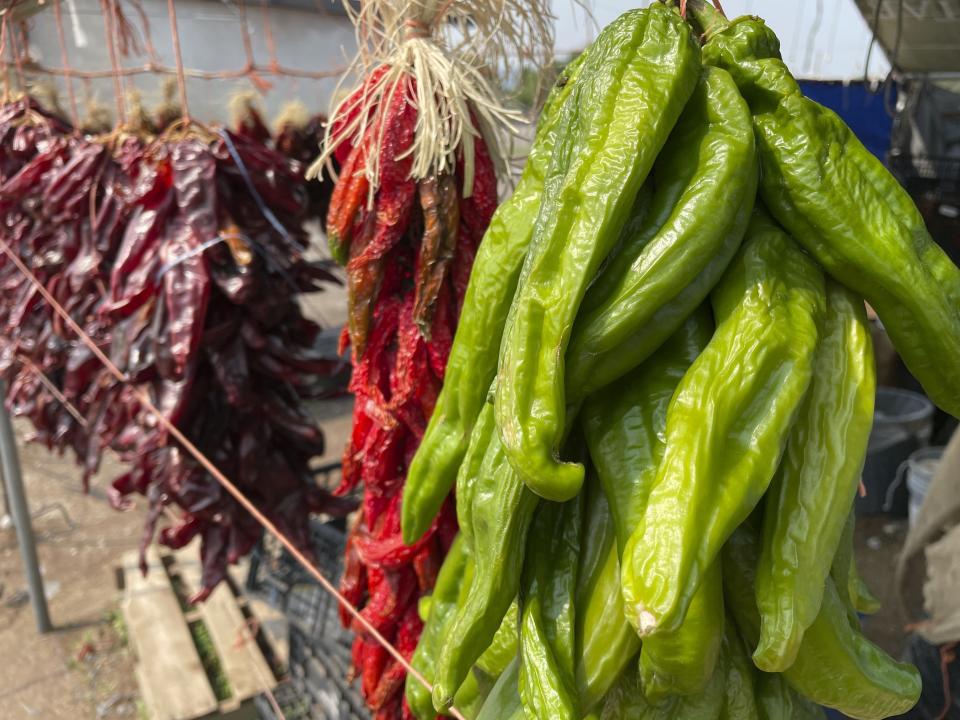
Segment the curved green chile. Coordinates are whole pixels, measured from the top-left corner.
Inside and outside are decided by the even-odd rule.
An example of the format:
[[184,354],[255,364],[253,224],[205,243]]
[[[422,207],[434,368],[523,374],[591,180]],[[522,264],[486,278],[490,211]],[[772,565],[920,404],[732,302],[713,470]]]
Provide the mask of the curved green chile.
[[865,298],[876,311],[903,360],[934,403],[955,416],[960,416],[960,271],[928,233],[921,215],[905,190],[835,113],[805,97],[779,55],[779,44],[773,32],[758,18],[741,18],[725,26],[720,25],[704,48],[704,62],[729,70],[751,108],[762,167],[761,196],[773,214],[833,277]]
[[[819,614],[805,634],[793,665],[781,674],[791,687],[818,705],[834,708],[852,718],[872,720],[905,713],[917,702],[921,688],[920,675],[913,666],[895,661],[866,639],[854,624],[832,580],[828,577]],[[731,537],[723,549],[723,567],[726,600],[740,630],[749,645],[754,646],[759,637],[760,621],[755,598],[755,570],[760,554],[760,535],[747,525],[742,525]]]
[[410,466],[405,482],[401,518],[403,540],[409,544],[420,538],[430,526],[454,483],[469,442],[474,424],[486,401],[486,392],[496,373],[501,336],[533,230],[542,195],[543,185],[558,132],[558,109],[565,104],[588,50],[567,65],[553,89],[542,112],[536,135],[524,169],[511,197],[497,208],[478,249],[445,372],[444,383],[423,438]]
[[759,669],[777,673],[792,665],[804,632],[818,614],[825,580],[830,571],[861,478],[873,416],[876,376],[871,335],[862,298],[830,279],[827,283],[827,309],[815,358],[814,377],[803,406],[792,429],[781,465],[766,497],[763,534],[763,548],[757,574],[756,597],[761,616],[761,634],[753,659]]
[[[566,388],[583,396],[616,380],[641,363],[682,324],[688,315],[705,300],[738,249],[750,218],[756,194],[758,170],[750,112],[728,72],[707,67],[653,169],[658,195],[674,195],[677,184],[683,191],[673,204],[668,218],[655,225],[659,213],[655,211],[635,242],[628,242],[617,259],[619,282],[609,291],[606,282],[593,284],[584,303],[592,309],[579,314],[566,355]],[[600,300],[590,297],[606,292]]]
[[497,680],[477,715],[475,720],[524,720],[524,711],[518,689],[520,660],[516,656]]
[[582,712],[592,710],[602,699],[640,649],[640,641],[633,629],[623,621],[623,603],[620,588],[620,574],[619,557],[609,504],[594,473],[589,472],[583,493],[585,497],[585,516],[575,598],[576,618],[576,658],[575,679]]
[[[724,635],[722,655],[724,659],[726,672],[724,705],[720,716],[722,720],[759,720],[759,711],[755,694],[755,678],[756,670],[732,619],[727,625]],[[716,563],[719,568],[720,561]]]
[[492,403],[486,403],[482,409],[472,432],[465,456],[457,474],[456,487],[456,509],[459,528],[469,551],[473,551],[473,529],[472,522],[473,492],[482,469],[484,456],[492,438],[496,433]]
[[685,373],[707,345],[713,333],[713,321],[709,307],[702,304],[654,355],[614,386],[609,386],[591,395],[583,404],[580,419],[592,461],[607,499],[621,552],[643,513],[665,448],[664,437],[668,404]]
[[489,646],[477,660],[474,666],[493,678],[499,677],[516,656],[519,648],[517,632],[518,628],[519,610],[518,602],[514,601],[508,609]]
[[558,460],[566,424],[563,357],[577,311],[587,287],[615,243],[640,188],[700,75],[699,50],[688,25],[672,10],[657,2],[645,10],[628,11],[600,32],[575,82],[569,101],[558,111],[559,137],[554,149],[531,242],[501,344],[495,407],[498,428],[511,463],[529,488],[546,499],[563,502],[577,495],[584,480],[584,466]]
[[574,674],[575,634],[575,596],[581,531],[583,522],[584,498],[583,494],[565,503],[541,502],[533,521],[526,553],[520,595],[520,650],[521,664],[519,689],[527,717],[533,720],[544,718],[580,720]]
[[682,379],[667,410],[666,447],[643,517],[627,543],[621,574],[628,619],[642,636],[678,629],[692,598],[727,537],[753,510],[769,486],[811,379],[820,322],[825,309],[823,272],[761,211],[755,211],[744,244],[712,295],[717,328],[713,338]]
[[824,720],[826,716],[823,710],[793,690],[780,673],[766,673],[760,672],[755,675],[756,699],[760,720]]
[[[410,662],[428,681],[434,678],[434,662],[441,643],[446,639],[449,626],[455,612],[469,558],[462,534],[458,534],[452,543],[437,577],[429,605],[429,612],[416,649]],[[420,720],[433,720],[436,716],[429,691],[411,675],[407,675],[405,693],[412,713]]]
[[[591,396],[584,404],[581,419],[593,462],[608,500],[617,534],[618,546],[622,549],[642,516],[665,448],[664,437],[668,404],[683,376],[710,340],[713,324],[709,307],[705,305],[697,309],[673,336],[651,357],[614,387],[609,386]],[[723,633],[723,611],[721,577],[718,566],[711,568],[695,595],[682,625],[676,631],[648,637],[640,653],[640,674],[645,695],[653,703],[670,694],[694,694],[702,691],[713,673]]]
[[851,505],[831,567],[830,574],[841,598],[847,605],[853,608],[856,613],[873,614],[880,610],[881,604],[871,592],[857,572],[854,552],[855,512]]
[[532,517],[539,500],[523,483],[508,462],[498,434],[493,432],[472,492],[471,522],[473,530],[474,574],[464,604],[458,608],[446,642],[441,649],[438,660],[433,695],[434,706],[439,712],[448,709],[453,701],[453,695],[472,666],[492,641],[519,589],[526,540]]

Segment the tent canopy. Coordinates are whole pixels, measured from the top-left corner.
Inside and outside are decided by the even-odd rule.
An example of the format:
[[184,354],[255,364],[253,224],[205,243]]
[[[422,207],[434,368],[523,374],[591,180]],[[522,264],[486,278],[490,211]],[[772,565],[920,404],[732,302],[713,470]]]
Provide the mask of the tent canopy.
[[960,0],[854,0],[870,28],[876,27],[878,42],[894,66],[902,72],[913,74],[938,73],[960,73]]

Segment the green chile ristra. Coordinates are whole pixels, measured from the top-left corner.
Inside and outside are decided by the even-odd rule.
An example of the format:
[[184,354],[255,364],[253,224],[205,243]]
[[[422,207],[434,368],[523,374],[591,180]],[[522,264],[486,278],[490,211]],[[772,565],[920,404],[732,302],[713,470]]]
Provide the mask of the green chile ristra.
[[628,618],[642,636],[674,631],[681,625],[692,598],[727,537],[750,514],[768,488],[811,380],[820,323],[826,308],[823,272],[760,208],[753,215],[744,244],[711,296],[718,330],[679,384],[667,410],[666,447],[643,517],[627,543],[623,560],[622,581]]
[[919,212],[906,191],[835,113],[804,97],[799,86],[780,57],[777,37],[759,18],[747,17],[728,22],[721,19],[701,0],[690,6],[702,25],[710,27],[710,38],[704,47],[704,62],[729,70],[751,108],[762,167],[761,196],[774,216],[817,260],[830,275],[865,298],[876,311],[903,360],[934,403],[954,416],[960,416],[960,271],[930,236]]
[[533,230],[543,188],[543,183],[558,133],[557,111],[566,101],[588,50],[565,68],[546,103],[524,170],[511,197],[498,207],[478,249],[454,340],[445,370],[444,384],[422,440],[406,476],[401,514],[401,525],[404,542],[411,543],[419,539],[430,526],[454,483],[469,442],[474,424],[486,401],[486,392],[496,373],[501,336]]
[[707,67],[653,168],[656,189],[646,221],[634,235],[625,237],[598,280],[589,289],[575,324],[566,357],[566,388],[581,397],[616,380],[646,359],[706,298],[738,249],[749,221],[756,194],[758,170],[750,112],[728,72]]
[[792,664],[804,633],[819,611],[825,579],[829,573],[860,481],[873,417],[876,377],[871,335],[862,299],[836,282],[827,280],[827,310],[815,359],[814,376],[805,402],[792,429],[781,465],[766,497],[762,553],[757,575],[756,595],[761,617],[761,635],[752,659],[761,670],[778,673]]
[[499,432],[510,461],[529,488],[545,499],[563,502],[575,496],[583,483],[584,469],[580,464],[560,462],[559,453],[567,423],[564,390],[564,355],[575,316],[587,287],[615,243],[638,192],[696,84],[700,73],[699,49],[688,26],[676,12],[657,2],[646,9],[626,12],[605,29],[596,40],[558,117],[559,133],[543,189],[542,202],[501,345],[495,407]]
[[[614,386],[609,386],[591,396],[584,404],[581,419],[591,455],[610,505],[620,548],[624,547],[643,513],[665,448],[664,437],[668,404],[683,376],[709,342],[714,326],[708,306],[701,306],[652,357]],[[640,657],[641,681],[646,698],[655,703],[670,694],[693,694],[702,692],[713,673],[723,634],[722,578],[717,563],[710,569],[695,594],[683,623],[677,630],[645,638]]]
[[525,556],[520,596],[519,644],[521,661],[519,690],[527,716],[534,719],[551,717],[560,720],[581,720],[574,678],[575,652],[575,596],[584,500],[583,494],[565,503],[541,502],[531,527],[534,542],[530,543]]
[[[921,684],[919,673],[913,666],[895,661],[866,639],[855,625],[832,580],[828,578],[819,614],[805,633],[793,665],[783,672],[783,678],[798,692],[818,705],[834,708],[852,718],[874,720],[904,713],[914,706],[920,696]],[[760,536],[750,525],[741,525],[722,550],[726,600],[739,628],[749,645],[754,646],[759,636],[760,620],[755,597],[755,571],[760,554]]]

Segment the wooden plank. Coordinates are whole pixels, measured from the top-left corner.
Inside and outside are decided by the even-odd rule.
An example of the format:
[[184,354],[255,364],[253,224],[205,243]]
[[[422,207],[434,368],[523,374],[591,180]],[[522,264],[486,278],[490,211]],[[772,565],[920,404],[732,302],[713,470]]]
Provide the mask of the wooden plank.
[[[201,618],[208,629],[225,674],[231,686],[234,698],[240,701],[248,699],[276,686],[276,682],[270,667],[248,629],[247,622],[228,583],[222,581],[205,602],[198,605]],[[192,543],[174,554],[175,564],[173,570],[179,574],[189,594],[194,594],[199,588],[201,583],[198,544]]]
[[149,548],[147,555],[149,573],[145,578],[140,574],[138,552],[132,551],[123,555],[125,587],[122,609],[139,663],[138,675],[144,689],[144,699],[149,702],[152,716],[155,720],[188,720],[214,712],[218,705],[165,569],[155,548]]

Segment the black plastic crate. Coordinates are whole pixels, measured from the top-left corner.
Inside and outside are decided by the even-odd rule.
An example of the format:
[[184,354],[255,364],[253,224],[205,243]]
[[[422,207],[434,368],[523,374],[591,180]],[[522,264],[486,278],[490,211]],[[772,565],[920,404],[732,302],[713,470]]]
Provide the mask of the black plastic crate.
[[[337,601],[275,540],[266,536],[253,553],[246,585],[249,591],[255,592],[286,615],[289,626],[289,679],[281,685],[283,700],[277,695],[278,704],[287,720],[365,720],[369,717],[358,686],[348,681],[351,665],[352,633],[341,626]],[[337,584],[341,573],[346,534],[344,520],[322,522],[316,519],[311,524],[311,540],[317,566],[332,583]],[[262,720],[279,720],[266,697],[257,699],[256,706]]]

